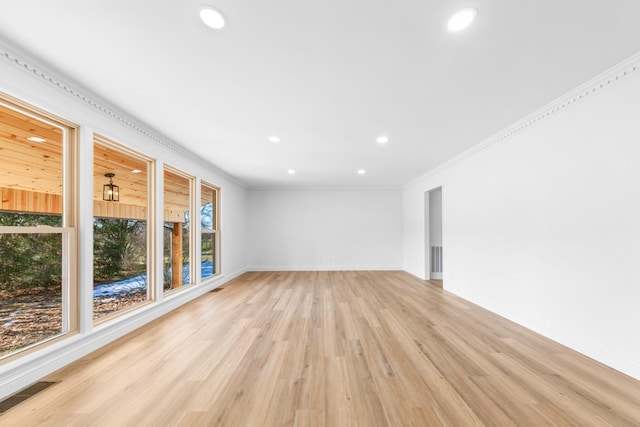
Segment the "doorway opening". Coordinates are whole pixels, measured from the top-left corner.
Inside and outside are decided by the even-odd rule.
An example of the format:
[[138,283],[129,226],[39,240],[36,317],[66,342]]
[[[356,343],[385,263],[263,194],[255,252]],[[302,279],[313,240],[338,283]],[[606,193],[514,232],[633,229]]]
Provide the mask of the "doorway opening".
[[437,286],[443,287],[443,250],[442,227],[442,188],[439,187],[425,193],[425,258],[425,278]]

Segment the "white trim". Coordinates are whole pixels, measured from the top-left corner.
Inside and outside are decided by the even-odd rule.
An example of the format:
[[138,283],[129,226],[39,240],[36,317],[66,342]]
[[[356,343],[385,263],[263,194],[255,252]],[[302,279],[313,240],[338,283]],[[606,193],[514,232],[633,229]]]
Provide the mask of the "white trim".
[[390,265],[388,266],[280,266],[257,266],[247,267],[247,271],[254,272],[286,271],[404,271],[401,265]]
[[568,335],[552,327],[540,328],[519,319],[514,319],[514,316],[498,311],[493,308],[469,298],[468,296],[462,296],[449,290],[445,291],[501,317],[505,318],[546,338],[588,357],[613,369],[640,380],[640,365],[637,361],[629,360],[607,351],[603,348],[594,346],[571,335]]
[[[80,228],[79,224],[93,224],[94,212],[93,197],[78,197],[78,212],[77,223],[79,231],[78,242],[78,313],[78,328],[80,334],[90,334],[93,328],[93,252],[94,248],[93,233],[93,226]],[[94,179],[93,175],[94,153],[93,130],[90,126],[80,126],[77,144],[78,165],[90,165],[90,167],[79,167],[77,179],[78,185],[77,194],[93,194]]]
[[264,187],[256,186],[249,186],[245,188],[249,191],[373,191],[399,191],[405,188],[401,185],[397,186],[365,186],[361,187],[355,186],[268,186]]
[[[640,364],[636,361],[623,358],[618,354],[611,353],[600,347],[596,347],[591,344],[575,338],[574,336],[567,335],[555,330],[537,331],[533,330],[541,335],[576,351],[625,374],[640,380]],[[522,326],[528,327],[526,324]]]
[[194,193],[191,219],[191,227],[193,234],[193,257],[190,261],[193,266],[193,271],[194,277],[192,278],[192,282],[198,284],[202,283],[201,272],[201,265],[202,261],[201,256],[201,205],[201,181],[200,177],[196,176],[194,182]]
[[162,302],[164,299],[164,288],[163,265],[162,259],[164,252],[164,191],[159,191],[164,189],[164,178],[165,164],[162,159],[156,159],[154,166],[154,184],[153,188],[154,200],[155,205],[153,226],[155,227],[155,242],[153,262],[153,267],[155,274],[155,282],[154,297],[156,302]]

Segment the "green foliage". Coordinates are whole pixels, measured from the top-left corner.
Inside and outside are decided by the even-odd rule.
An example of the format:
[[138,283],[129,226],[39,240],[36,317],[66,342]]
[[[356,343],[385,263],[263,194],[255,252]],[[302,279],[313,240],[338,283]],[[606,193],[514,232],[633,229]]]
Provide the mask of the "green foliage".
[[[0,235],[0,291],[14,292],[34,288],[54,289],[60,287],[62,271],[62,242],[60,234],[6,234]],[[109,282],[146,273],[146,222],[134,220],[95,218],[94,223],[94,269],[96,283]],[[0,226],[32,226],[45,225],[59,227],[63,224],[60,216],[22,213],[16,212],[0,212]]]
[[[52,289],[60,286],[61,282],[62,250],[61,234],[33,234],[8,234],[0,235],[0,291],[12,291],[31,288],[41,288]],[[57,215],[45,215],[10,212],[0,212],[0,226],[28,226],[47,225],[60,227],[61,223],[61,217]]]
[[102,218],[94,218],[94,283],[111,282],[141,274],[146,271],[146,222],[137,220]]

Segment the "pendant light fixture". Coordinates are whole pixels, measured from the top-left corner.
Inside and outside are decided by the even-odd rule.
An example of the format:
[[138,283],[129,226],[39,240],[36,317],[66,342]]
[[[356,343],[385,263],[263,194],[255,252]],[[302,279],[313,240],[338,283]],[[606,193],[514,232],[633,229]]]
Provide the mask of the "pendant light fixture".
[[103,185],[103,200],[106,201],[113,202],[111,201],[118,202],[119,200],[119,187],[113,184],[112,178],[116,175],[112,173],[108,173],[103,176],[109,178],[109,183]]

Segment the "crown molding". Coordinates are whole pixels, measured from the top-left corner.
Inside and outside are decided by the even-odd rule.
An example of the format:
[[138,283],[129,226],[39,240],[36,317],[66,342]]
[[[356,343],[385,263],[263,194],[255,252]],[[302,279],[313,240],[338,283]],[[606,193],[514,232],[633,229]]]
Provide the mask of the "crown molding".
[[640,69],[640,51],[632,56],[556,99],[493,135],[480,142],[467,150],[405,184],[402,188],[406,189],[423,180],[443,172],[466,159],[498,144],[510,141],[514,136],[552,117],[565,110],[591,98],[596,94],[626,79]]
[[247,186],[248,191],[272,192],[305,191],[340,192],[340,191],[349,192],[359,191],[362,192],[386,191],[391,192],[402,191],[403,187],[401,186],[364,186],[360,187],[356,186]]
[[71,79],[63,77],[63,73],[55,71],[17,46],[12,44],[6,40],[0,38],[0,57],[25,72],[43,81],[79,101],[89,107],[123,126],[133,130],[140,135],[188,159],[209,169],[213,168],[216,172],[243,188],[247,189],[246,184],[215,165],[211,163],[174,141],[151,129],[154,129],[140,121],[76,82],[71,83]]

